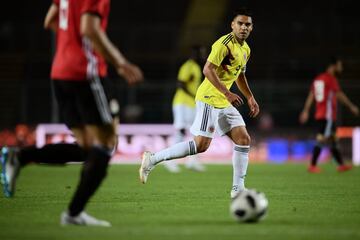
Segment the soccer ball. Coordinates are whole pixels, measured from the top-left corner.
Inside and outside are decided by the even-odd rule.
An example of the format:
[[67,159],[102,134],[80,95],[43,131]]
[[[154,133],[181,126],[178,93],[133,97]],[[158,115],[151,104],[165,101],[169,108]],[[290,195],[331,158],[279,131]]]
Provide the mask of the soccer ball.
[[268,205],[268,201],[264,193],[256,191],[255,189],[248,189],[239,193],[232,201],[230,205],[230,213],[234,219],[240,222],[256,222],[262,220],[266,216]]

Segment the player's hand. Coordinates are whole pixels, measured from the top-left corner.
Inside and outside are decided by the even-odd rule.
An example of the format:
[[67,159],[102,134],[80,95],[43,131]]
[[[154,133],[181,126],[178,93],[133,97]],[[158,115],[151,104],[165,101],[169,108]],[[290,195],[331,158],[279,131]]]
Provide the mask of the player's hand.
[[141,70],[138,66],[128,62],[123,64],[117,69],[117,73],[121,76],[125,78],[129,85],[132,85],[140,82],[143,81],[143,74]]
[[359,116],[359,108],[357,106],[353,105],[350,107],[350,111],[356,116]]
[[306,111],[302,111],[302,112],[299,117],[299,121],[302,125],[303,124],[307,122],[309,117],[309,113]]
[[259,106],[254,97],[253,96],[248,99],[248,105],[250,109],[250,111],[249,116],[253,118],[254,118],[258,115],[260,111]]
[[224,94],[227,99],[234,107],[238,107],[242,105],[244,103],[242,98],[236,94],[233,93],[229,91],[228,92]]

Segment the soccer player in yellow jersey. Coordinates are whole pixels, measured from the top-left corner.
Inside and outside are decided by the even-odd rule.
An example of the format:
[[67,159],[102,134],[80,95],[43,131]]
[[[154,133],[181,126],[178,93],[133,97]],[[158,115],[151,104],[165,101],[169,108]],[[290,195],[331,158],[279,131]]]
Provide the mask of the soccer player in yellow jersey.
[[245,189],[244,179],[246,175],[248,163],[248,158],[250,146],[250,137],[246,129],[244,121],[240,113],[236,108],[243,104],[242,98],[229,90],[235,81],[238,88],[247,101],[250,110],[249,117],[256,117],[259,112],[259,107],[250,89],[245,75],[246,65],[250,55],[250,49],[245,41],[248,37],[253,29],[252,16],[246,9],[241,9],[235,15],[231,23],[232,32],[219,38],[212,46],[211,52],[203,69],[205,79],[197,90],[196,99],[196,116],[193,124],[190,130],[194,136],[193,140],[176,144],[168,148],[155,153],[145,152],[142,157],[142,163],[139,171],[141,183],[146,183],[148,177],[151,170],[160,162],[204,152],[208,149],[214,135],[215,129],[221,135],[226,135],[233,141],[234,145],[232,161],[233,163],[233,181],[231,193],[231,198],[234,198],[237,194]]
[[[191,55],[180,67],[177,78],[177,89],[173,99],[173,123],[175,130],[174,139],[174,143],[178,143],[184,141],[188,130],[193,122],[195,117],[195,94],[203,78],[201,66],[206,59],[206,46],[198,46],[196,45],[191,47]],[[189,169],[197,171],[204,171],[205,167],[201,164],[196,155],[193,155],[186,159],[185,166]],[[180,168],[176,161],[165,161],[164,166],[171,172],[175,173],[180,172]]]

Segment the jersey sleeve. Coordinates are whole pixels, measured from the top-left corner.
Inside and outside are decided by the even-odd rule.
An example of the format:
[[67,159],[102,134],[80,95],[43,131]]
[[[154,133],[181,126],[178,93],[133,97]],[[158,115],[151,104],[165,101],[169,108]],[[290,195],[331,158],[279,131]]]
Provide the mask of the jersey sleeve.
[[106,13],[108,10],[108,5],[106,0],[84,0],[82,4],[81,10],[81,14],[87,13],[91,13],[97,15],[102,18],[105,17]]
[[59,4],[60,0],[53,0],[53,3],[58,6],[59,6]]
[[190,65],[186,63],[182,64],[182,65],[179,70],[178,75],[177,77],[179,81],[184,82],[188,82],[190,80],[191,76],[191,72]]
[[224,59],[228,54],[228,48],[219,40],[212,45],[212,47],[211,52],[207,60],[212,63],[218,67],[219,67]]

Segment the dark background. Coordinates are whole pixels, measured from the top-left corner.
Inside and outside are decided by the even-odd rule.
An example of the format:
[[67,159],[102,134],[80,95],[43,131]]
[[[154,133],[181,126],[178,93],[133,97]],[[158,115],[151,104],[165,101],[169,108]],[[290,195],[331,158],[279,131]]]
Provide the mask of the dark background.
[[[231,31],[230,24],[232,11],[241,6],[248,6],[253,12],[254,30],[248,40],[252,53],[247,69],[247,77],[263,113],[270,113],[276,127],[298,127],[298,116],[303,106],[311,81],[322,68],[323,59],[330,55],[339,55],[343,57],[346,69],[340,80],[343,89],[353,102],[360,106],[360,15],[354,1],[347,0],[309,1],[268,1],[192,0],[161,0],[155,1],[125,0],[112,0],[108,31],[109,37],[129,59],[143,69],[146,79],[143,84],[129,89],[123,80],[118,77],[110,65],[109,70],[110,81],[115,80],[113,86],[121,103],[122,122],[157,123],[172,123],[171,101],[175,90],[175,85],[178,68],[187,55],[189,46],[193,44],[204,44],[210,49],[211,45],[218,37]],[[56,111],[52,110],[53,102],[49,77],[54,42],[52,33],[43,30],[43,19],[52,1],[15,1],[3,3],[0,18],[0,128],[10,128],[19,123],[35,124],[58,121]],[[339,119],[340,125],[359,125],[359,118],[354,118],[346,108],[340,106]],[[250,126],[256,126],[259,120],[245,119]],[[244,106],[241,111],[245,117],[248,110]]]

